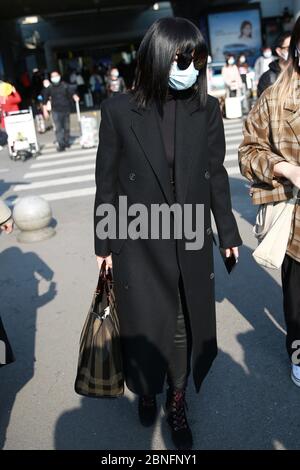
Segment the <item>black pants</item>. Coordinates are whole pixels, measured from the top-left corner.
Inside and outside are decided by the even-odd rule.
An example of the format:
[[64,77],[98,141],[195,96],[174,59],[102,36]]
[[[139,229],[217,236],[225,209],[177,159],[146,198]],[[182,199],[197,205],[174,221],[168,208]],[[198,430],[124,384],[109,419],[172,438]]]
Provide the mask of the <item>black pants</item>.
[[286,326],[287,330],[286,345],[287,351],[290,358],[295,351],[299,348],[299,344],[296,349],[292,347],[294,341],[300,341],[300,262],[298,262],[286,254],[282,266],[281,270],[283,294],[283,304]]
[[70,112],[52,111],[52,115],[55,127],[55,131],[57,143],[58,143],[59,147],[63,148],[69,145],[70,133]]
[[170,388],[182,389],[186,386],[188,377],[190,373],[190,363],[192,343],[191,329],[190,326],[186,302],[182,280],[180,277],[178,289],[178,303],[177,320],[175,336],[174,337],[173,350],[167,373],[167,383]]

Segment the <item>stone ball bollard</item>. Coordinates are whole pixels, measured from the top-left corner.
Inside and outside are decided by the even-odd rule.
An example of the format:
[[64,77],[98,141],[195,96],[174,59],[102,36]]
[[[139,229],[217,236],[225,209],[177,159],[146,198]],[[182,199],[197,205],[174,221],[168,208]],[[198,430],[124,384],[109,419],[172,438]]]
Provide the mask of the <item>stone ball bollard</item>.
[[39,196],[27,196],[19,199],[15,205],[13,211],[13,218],[16,225],[20,230],[17,236],[17,240],[20,242],[29,243],[47,239],[55,235],[55,228],[48,226],[52,218],[52,211],[49,202]]

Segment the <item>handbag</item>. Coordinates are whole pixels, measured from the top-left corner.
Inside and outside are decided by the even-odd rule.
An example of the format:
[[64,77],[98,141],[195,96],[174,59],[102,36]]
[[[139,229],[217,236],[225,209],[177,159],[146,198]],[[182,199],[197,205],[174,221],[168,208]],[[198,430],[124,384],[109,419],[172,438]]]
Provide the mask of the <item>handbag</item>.
[[14,362],[15,358],[13,353],[12,348],[8,339],[1,317],[0,318],[0,367],[7,365]]
[[77,374],[75,382],[75,390],[78,394],[90,397],[118,397],[124,395],[124,382],[118,317],[116,307],[111,270],[106,273],[106,263],[104,259],[100,270],[98,282],[86,320],[81,333]]
[[256,222],[253,228],[253,232],[259,243],[257,247],[252,254],[257,263],[263,266],[276,269],[279,269],[285,256],[289,238],[293,215],[299,189],[294,186],[293,191],[293,197],[285,201],[273,202],[260,205],[256,218]]

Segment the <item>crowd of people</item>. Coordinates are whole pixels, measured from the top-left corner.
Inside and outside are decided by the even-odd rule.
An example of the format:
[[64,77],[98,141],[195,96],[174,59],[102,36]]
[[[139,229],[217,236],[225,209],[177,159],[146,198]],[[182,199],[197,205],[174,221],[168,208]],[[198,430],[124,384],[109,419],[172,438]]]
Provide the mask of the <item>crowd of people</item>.
[[[247,115],[251,108],[254,102],[262,93],[266,88],[274,83],[282,70],[288,58],[288,50],[291,37],[291,32],[283,32],[277,39],[273,47],[266,45],[263,46],[261,56],[256,59],[253,68],[249,65],[246,54],[242,53],[238,55],[230,54],[225,57],[225,62],[221,74],[223,79],[225,90],[225,97],[240,97],[241,101],[243,114]],[[209,56],[208,61],[207,74],[208,88],[209,92],[212,91],[213,78],[214,72],[212,66],[213,58]]]
[[95,67],[90,71],[84,68],[70,71],[63,75],[56,69],[50,73],[35,69],[32,72],[31,80],[26,73],[20,77],[18,84],[19,91],[8,81],[0,81],[0,116],[1,120],[0,151],[7,141],[4,114],[31,106],[35,120],[37,132],[44,133],[49,129],[54,128],[56,136],[57,150],[61,151],[70,146],[69,136],[70,126],[70,114],[72,110],[72,102],[77,101],[86,108],[99,109],[104,98],[125,92],[130,85],[130,77],[127,77],[127,85],[119,70],[116,66],[105,67]]

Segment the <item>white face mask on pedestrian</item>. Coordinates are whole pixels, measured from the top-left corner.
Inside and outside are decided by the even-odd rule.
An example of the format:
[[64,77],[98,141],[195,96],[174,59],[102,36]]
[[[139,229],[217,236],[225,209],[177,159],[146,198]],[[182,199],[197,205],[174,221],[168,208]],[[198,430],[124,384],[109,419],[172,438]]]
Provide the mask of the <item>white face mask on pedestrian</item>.
[[190,88],[196,81],[199,74],[199,70],[195,69],[193,59],[190,64],[186,69],[182,70],[178,67],[177,61],[174,61],[171,66],[169,77],[169,86],[174,89],[178,90],[182,90]]
[[269,50],[265,50],[263,53],[264,58],[268,59],[272,57],[272,51],[268,49]]
[[282,51],[281,54],[281,58],[286,61],[288,60],[288,52],[286,51]]
[[54,75],[56,76],[51,77],[51,82],[54,84],[59,84],[61,80],[61,77],[58,75]]

